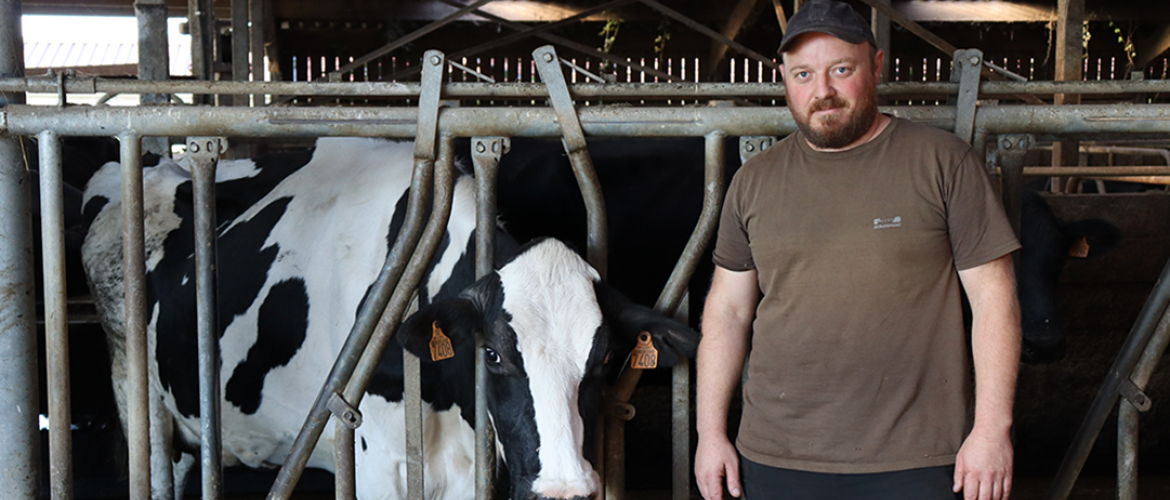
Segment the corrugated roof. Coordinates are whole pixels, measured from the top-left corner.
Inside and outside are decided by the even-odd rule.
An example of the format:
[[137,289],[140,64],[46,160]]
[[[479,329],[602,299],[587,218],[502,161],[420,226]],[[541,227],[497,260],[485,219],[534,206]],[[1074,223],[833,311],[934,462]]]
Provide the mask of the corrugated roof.
[[[84,72],[84,67],[137,65],[138,61],[138,48],[136,43],[97,42],[51,42],[39,41],[24,43],[25,69],[63,68],[76,68]],[[169,53],[171,75],[191,75],[191,60],[190,47],[186,44],[172,44]]]

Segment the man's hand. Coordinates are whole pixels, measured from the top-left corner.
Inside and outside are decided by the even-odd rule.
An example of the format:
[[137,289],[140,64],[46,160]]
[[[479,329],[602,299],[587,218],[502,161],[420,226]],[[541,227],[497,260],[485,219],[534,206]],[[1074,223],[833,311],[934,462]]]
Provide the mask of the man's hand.
[[986,430],[976,427],[962,445],[956,460],[953,492],[963,491],[965,500],[1008,500],[1011,493],[1013,465],[1013,452],[1008,430]]
[[696,482],[702,495],[705,500],[723,500],[724,479],[732,496],[737,498],[741,496],[738,452],[726,437],[717,436],[709,438],[700,438],[696,452],[695,461]]

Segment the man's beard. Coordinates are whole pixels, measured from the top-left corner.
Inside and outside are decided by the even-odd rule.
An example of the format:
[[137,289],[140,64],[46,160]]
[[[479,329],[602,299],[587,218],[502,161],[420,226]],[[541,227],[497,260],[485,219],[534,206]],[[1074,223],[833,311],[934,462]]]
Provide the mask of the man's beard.
[[868,94],[856,103],[856,107],[842,115],[820,120],[821,129],[813,128],[811,115],[817,111],[832,109],[845,109],[848,104],[844,99],[836,96],[816,101],[805,111],[793,110],[794,119],[806,139],[814,146],[821,149],[839,149],[849,145],[866,134],[874,122],[878,112],[874,97]]

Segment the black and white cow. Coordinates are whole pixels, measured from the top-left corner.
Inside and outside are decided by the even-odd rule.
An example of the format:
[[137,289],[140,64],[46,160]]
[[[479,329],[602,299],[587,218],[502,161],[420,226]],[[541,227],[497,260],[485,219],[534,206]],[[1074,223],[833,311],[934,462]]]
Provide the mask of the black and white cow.
[[[689,328],[626,300],[607,286],[587,263],[556,239],[537,240],[519,249],[494,273],[473,284],[474,190],[466,175],[457,181],[449,229],[418,291],[419,310],[394,335],[406,349],[423,356],[426,498],[469,498],[473,496],[474,332],[484,331],[490,374],[488,399],[512,498],[590,498],[600,490],[588,444],[609,360],[621,361],[640,331],[649,331],[659,351],[659,366],[670,366],[682,355],[693,355],[699,335]],[[314,150],[218,163],[217,182],[219,302],[224,463],[268,467],[281,464],[403,222],[412,162],[413,144],[367,139],[321,139]],[[172,425],[175,448],[197,451],[199,429],[194,310],[193,216],[190,174],[184,163],[165,159],[144,171],[152,427],[152,468],[167,464]],[[401,347],[388,347],[361,404],[365,424],[356,430],[358,497],[364,499],[405,497],[406,464]],[[96,305],[110,341],[115,390],[125,422],[124,323],[118,166],[111,163],[97,173],[86,191],[86,213],[97,213],[82,249]],[[333,470],[333,429],[327,426],[308,465]],[[432,362],[427,345],[437,326],[452,340],[454,359]],[[189,455],[176,466],[177,485],[155,476],[151,494],[160,499],[181,482],[193,462]]]

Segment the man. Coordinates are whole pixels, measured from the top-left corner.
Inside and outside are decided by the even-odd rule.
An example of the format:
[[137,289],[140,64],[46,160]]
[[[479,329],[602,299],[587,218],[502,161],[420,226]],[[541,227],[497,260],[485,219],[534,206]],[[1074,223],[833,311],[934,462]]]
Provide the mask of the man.
[[[1010,253],[1019,247],[977,153],[952,134],[877,113],[876,88],[884,58],[864,20],[845,3],[812,0],[792,18],[779,50],[788,103],[800,130],[745,164],[732,181],[724,207],[714,259],[717,265],[702,322],[703,335],[698,354],[698,446],[695,463],[698,486],[706,500],[722,499],[725,484],[733,497],[745,493],[750,500],[823,498],[844,499],[1007,499],[1010,495],[1013,453],[1009,436],[1020,343],[1019,314]],[[732,396],[751,345],[751,358],[743,391],[744,409],[735,447],[728,439],[726,421]],[[974,316],[969,354],[961,314],[960,286],[967,292]]]

